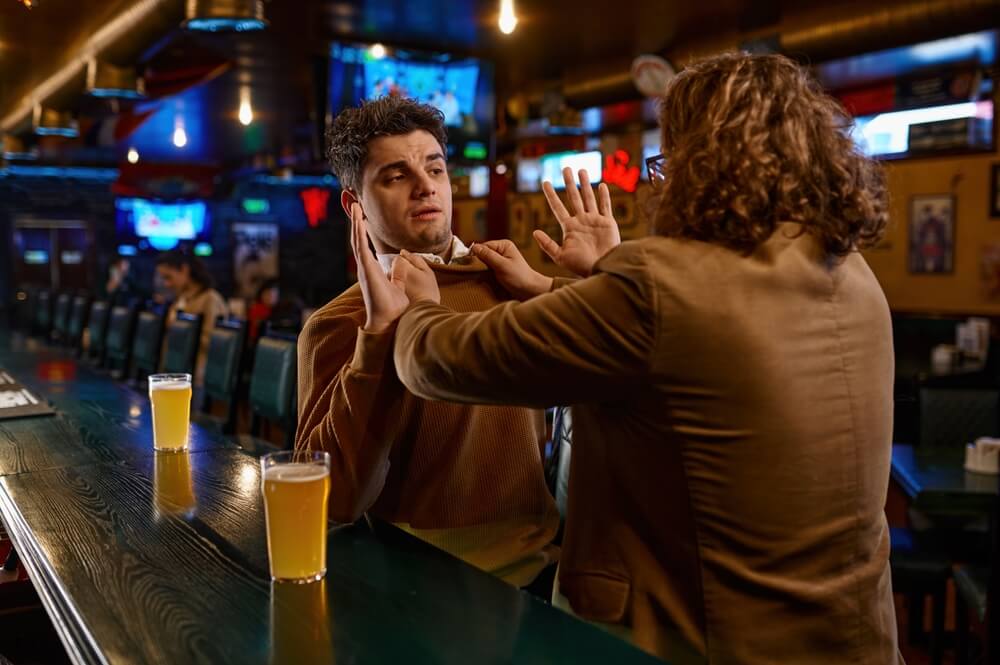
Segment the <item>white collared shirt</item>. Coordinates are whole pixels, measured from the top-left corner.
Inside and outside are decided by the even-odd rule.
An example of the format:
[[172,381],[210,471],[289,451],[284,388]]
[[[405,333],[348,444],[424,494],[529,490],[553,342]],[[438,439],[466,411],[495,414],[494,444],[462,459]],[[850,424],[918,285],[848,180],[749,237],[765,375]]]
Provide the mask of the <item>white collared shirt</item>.
[[[471,253],[468,248],[458,237],[453,235],[451,249],[450,262],[467,256]],[[393,260],[399,255],[395,253],[377,253],[376,257],[380,265],[387,275],[390,273]],[[413,255],[425,258],[428,262],[444,265],[445,261],[435,254],[411,252]]]

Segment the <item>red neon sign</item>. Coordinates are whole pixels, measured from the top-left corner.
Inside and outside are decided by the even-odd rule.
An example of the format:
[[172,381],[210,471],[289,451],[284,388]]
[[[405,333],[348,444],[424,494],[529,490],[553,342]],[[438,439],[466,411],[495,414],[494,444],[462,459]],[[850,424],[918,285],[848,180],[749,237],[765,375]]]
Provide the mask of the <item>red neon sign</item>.
[[629,166],[630,154],[621,148],[606,156],[602,177],[603,181],[609,183],[617,185],[626,192],[632,192],[636,190],[640,175],[640,169],[635,166]]
[[300,191],[300,196],[303,202],[305,213],[310,227],[314,228],[327,219],[327,210],[330,191],[322,188],[315,187]]

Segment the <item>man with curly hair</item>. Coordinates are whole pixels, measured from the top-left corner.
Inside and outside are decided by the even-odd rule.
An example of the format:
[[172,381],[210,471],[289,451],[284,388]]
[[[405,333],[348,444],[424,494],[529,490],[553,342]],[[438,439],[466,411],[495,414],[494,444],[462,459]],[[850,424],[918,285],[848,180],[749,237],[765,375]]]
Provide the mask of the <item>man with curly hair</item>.
[[[538,410],[512,407],[455,405],[420,399],[408,392],[397,379],[391,358],[393,322],[364,305],[363,280],[312,314],[298,340],[299,421],[296,449],[326,450],[332,455],[330,518],[350,523],[367,511],[518,586],[528,585],[559,557],[553,542],[559,523],[559,515],[545,483],[539,445],[544,423]],[[341,202],[349,217],[366,219],[380,269],[388,273],[400,252],[413,252],[433,262],[443,300],[458,311],[484,310],[509,297],[493,275],[451,231],[452,194],[446,164],[446,136],[439,110],[399,96],[387,96],[341,112],[328,132],[329,160],[343,187]]]
[[[880,170],[853,147],[847,116],[800,67],[784,57],[725,54],[693,64],[671,81],[661,105],[662,146],[666,159],[654,237],[623,243],[580,272],[588,278],[474,315],[455,313],[439,296],[429,268],[420,260],[407,261],[393,277],[406,296],[381,303],[388,317],[398,316],[394,361],[404,385],[421,397],[469,403],[572,404],[574,441],[566,529],[555,600],[586,619],[612,625],[643,648],[673,663],[900,663],[888,560],[889,535],[884,512],[890,466],[894,364],[889,310],[883,292],[859,251],[878,242],[887,222],[886,194]],[[595,220],[600,208],[586,187],[558,215],[582,225]],[[367,260],[361,268],[384,281]]]

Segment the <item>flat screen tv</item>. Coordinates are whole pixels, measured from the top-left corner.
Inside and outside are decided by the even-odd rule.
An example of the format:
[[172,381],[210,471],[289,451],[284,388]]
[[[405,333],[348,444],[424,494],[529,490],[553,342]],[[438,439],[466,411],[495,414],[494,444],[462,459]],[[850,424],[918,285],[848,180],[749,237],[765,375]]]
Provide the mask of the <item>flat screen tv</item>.
[[140,198],[123,197],[116,200],[116,227],[120,242],[136,245],[141,248],[162,251],[174,248],[182,241],[204,242],[209,239],[209,218],[206,203],[202,201],[164,202]]
[[489,150],[483,148],[490,145],[494,125],[495,99],[493,69],[491,63],[475,58],[366,44],[334,43],[330,50],[328,120],[332,120],[342,109],[358,105],[361,101],[374,99],[387,95],[403,95],[434,106],[442,112],[449,137],[449,157],[456,157],[464,161],[486,161],[489,157]]

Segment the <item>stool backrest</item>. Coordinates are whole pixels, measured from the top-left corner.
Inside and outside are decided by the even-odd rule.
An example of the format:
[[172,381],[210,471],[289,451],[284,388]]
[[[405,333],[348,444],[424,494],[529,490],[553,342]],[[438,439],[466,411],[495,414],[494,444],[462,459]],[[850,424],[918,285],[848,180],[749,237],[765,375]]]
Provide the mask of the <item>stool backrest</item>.
[[146,375],[156,373],[159,364],[162,345],[164,324],[164,314],[151,311],[144,311],[138,314],[132,346],[132,354],[133,370],[136,377],[141,378]]
[[137,313],[135,308],[130,306],[118,305],[111,308],[108,321],[105,345],[105,355],[108,363],[112,368],[123,372],[127,371],[131,351]]
[[166,327],[163,373],[183,373],[194,374],[202,325],[202,315],[178,312],[176,318]]
[[287,445],[294,441],[294,430],[297,419],[296,408],[297,376],[297,344],[295,338],[291,336],[268,335],[259,339],[254,355],[254,364],[251,375],[249,397],[250,405],[254,420],[253,430],[258,429],[258,422],[261,417],[277,423],[285,430]]
[[97,300],[91,304],[87,327],[88,331],[88,339],[87,355],[93,359],[102,360],[106,349],[106,338],[110,316],[110,309],[107,301]]
[[76,295],[72,300],[66,333],[66,343],[73,347],[79,347],[81,344],[82,334],[87,325],[88,314],[90,307],[90,302],[88,297],[84,295]]

